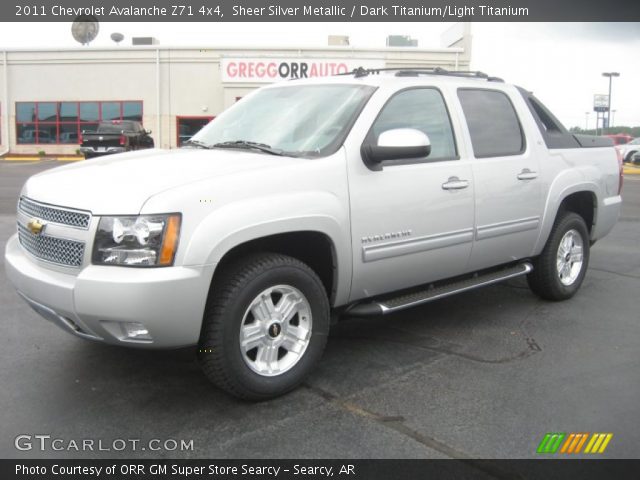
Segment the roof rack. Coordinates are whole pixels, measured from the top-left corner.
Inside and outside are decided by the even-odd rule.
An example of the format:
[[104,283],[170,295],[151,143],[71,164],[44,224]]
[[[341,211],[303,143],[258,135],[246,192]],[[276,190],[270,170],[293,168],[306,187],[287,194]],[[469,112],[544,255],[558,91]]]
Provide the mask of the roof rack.
[[369,68],[357,67],[353,71],[339,74],[337,75],[354,75],[355,79],[371,75],[377,75],[383,72],[396,72],[395,76],[400,77],[404,77],[424,75],[437,75],[463,77],[483,79],[488,81],[505,83],[503,79],[491,76],[479,71],[452,71],[439,67],[398,67],[376,68]]

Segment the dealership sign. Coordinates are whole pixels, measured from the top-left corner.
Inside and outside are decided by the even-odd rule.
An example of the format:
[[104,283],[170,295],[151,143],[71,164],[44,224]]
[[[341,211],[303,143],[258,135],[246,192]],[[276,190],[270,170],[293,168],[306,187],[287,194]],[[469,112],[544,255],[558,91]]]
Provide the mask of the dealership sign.
[[594,96],[594,111],[597,112],[604,112],[608,111],[609,105],[609,95],[597,94],[595,95]]
[[221,58],[222,81],[228,83],[267,83],[297,78],[308,78],[329,76],[352,71],[358,67],[369,68],[383,68],[385,63],[381,60],[342,58],[329,59],[325,58],[268,58],[258,57],[252,58],[243,57],[239,58]]

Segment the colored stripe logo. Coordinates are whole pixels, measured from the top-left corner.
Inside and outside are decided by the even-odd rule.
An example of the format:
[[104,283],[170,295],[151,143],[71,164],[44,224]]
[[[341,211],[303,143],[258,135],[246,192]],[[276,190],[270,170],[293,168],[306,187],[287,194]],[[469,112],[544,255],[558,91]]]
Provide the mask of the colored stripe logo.
[[566,454],[576,454],[580,453],[591,454],[600,454],[604,453],[613,436],[613,433],[594,433],[592,434],[583,432],[579,433],[565,433],[554,432],[545,434],[537,449],[537,454],[553,454],[557,453]]

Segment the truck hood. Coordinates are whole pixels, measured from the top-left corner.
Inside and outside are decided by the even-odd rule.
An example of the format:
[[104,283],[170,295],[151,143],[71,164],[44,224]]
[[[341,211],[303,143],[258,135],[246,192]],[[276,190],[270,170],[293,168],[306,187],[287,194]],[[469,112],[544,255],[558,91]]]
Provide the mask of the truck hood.
[[162,150],[154,149],[109,156],[83,161],[49,170],[31,177],[25,185],[22,194],[34,200],[55,205],[91,211],[94,215],[115,214],[137,214],[146,200],[153,195],[172,188],[213,177],[222,177],[248,171],[280,167],[288,163],[300,162],[305,160],[251,152],[246,150],[216,149],[208,150],[196,149]]

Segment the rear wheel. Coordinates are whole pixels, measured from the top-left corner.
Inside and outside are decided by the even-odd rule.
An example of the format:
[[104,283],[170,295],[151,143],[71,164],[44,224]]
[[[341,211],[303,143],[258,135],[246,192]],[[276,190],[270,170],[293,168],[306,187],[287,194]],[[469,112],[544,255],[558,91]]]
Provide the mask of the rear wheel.
[[590,250],[589,235],[584,219],[576,213],[570,212],[565,212],[560,214],[555,223],[548,240],[541,254],[534,262],[534,269],[528,276],[528,283],[533,292],[544,299],[553,300],[564,300],[572,297],[580,287],[584,279],[588,264]]
[[329,326],[329,303],[322,283],[316,274],[305,264],[293,258],[277,254],[260,254],[247,257],[222,271],[213,284],[203,322],[198,354],[199,361],[206,376],[215,384],[233,395],[250,400],[263,400],[284,394],[299,385],[318,362],[325,347]]

